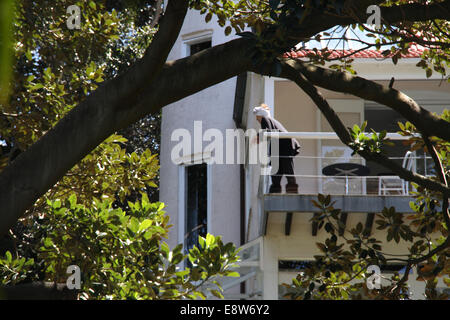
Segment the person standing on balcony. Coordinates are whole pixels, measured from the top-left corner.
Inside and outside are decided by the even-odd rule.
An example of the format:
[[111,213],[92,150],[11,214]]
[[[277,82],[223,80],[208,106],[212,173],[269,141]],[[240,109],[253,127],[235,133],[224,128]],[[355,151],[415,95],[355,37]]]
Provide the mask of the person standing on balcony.
[[[287,193],[298,193],[298,186],[296,182],[296,178],[294,176],[294,165],[293,158],[300,153],[300,145],[296,139],[288,138],[280,139],[279,144],[279,150],[278,155],[272,155],[275,156],[279,156],[279,167],[277,172],[271,176],[272,182],[269,191],[271,193],[281,193],[281,180],[283,175],[285,175],[287,179],[286,190]],[[252,110],[255,115],[257,120],[261,125],[261,129],[269,131],[287,132],[283,125],[278,121],[270,116],[269,108],[266,104],[262,104]],[[259,135],[257,141],[259,144]]]

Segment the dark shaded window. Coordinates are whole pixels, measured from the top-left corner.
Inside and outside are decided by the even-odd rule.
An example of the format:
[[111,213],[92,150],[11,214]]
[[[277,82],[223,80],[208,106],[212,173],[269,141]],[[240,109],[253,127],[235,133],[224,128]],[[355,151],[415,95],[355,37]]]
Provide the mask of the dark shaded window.
[[[387,265],[381,265],[380,268],[381,272],[384,273],[404,273],[406,270],[406,265],[400,264],[389,264]],[[412,269],[411,268],[410,273],[412,273]]]
[[[371,128],[378,132],[385,130],[388,132],[395,132],[399,131],[398,122],[406,123],[406,120],[402,116],[395,111],[389,108],[383,106],[371,107],[366,106],[364,112],[365,118],[368,122],[366,132],[370,132]],[[404,155],[409,150],[409,146],[405,145],[402,141],[392,140],[393,146],[384,145],[384,150],[389,157],[393,157],[395,162],[402,165]],[[434,174],[432,167],[432,161],[423,160],[424,154],[422,148],[416,151],[416,157],[419,157],[416,162],[416,171],[421,174]],[[367,164],[370,168],[371,175],[395,175],[379,164],[373,162],[369,162]]]
[[[364,112],[368,124],[365,132],[369,132],[373,129],[377,132],[384,130],[388,132],[395,132],[399,131],[398,122],[406,123],[406,121],[402,116],[392,109],[382,106],[366,106]],[[395,162],[399,165],[403,165],[403,161],[406,153],[410,148],[401,141],[397,140],[392,140],[393,146],[390,146],[384,143],[383,148],[384,152]],[[426,155],[422,149],[420,149],[415,151],[414,157],[417,157],[414,161],[416,173],[428,175],[434,174],[433,163],[431,159],[426,159]],[[380,164],[369,160],[366,164],[370,169],[370,175],[377,176],[384,176],[389,175],[396,176],[397,174],[391,171]],[[378,194],[379,181],[374,179],[367,179],[367,193],[372,194]]]
[[287,260],[279,260],[278,265],[280,271],[300,271],[311,267],[313,262],[309,261]]
[[[313,266],[313,261],[288,260],[287,260],[279,260],[278,265],[280,271],[302,271]],[[401,264],[390,264],[386,265],[381,265],[379,270],[383,273],[391,273],[398,272],[400,273],[405,271],[405,265]],[[411,272],[412,274],[412,269]]]
[[192,55],[198,52],[211,47],[212,43],[211,40],[207,40],[209,41],[199,42],[201,43],[192,44],[188,47],[190,47],[190,53],[188,54]]
[[[388,132],[396,132],[399,130],[397,122],[405,122],[405,119],[395,111],[386,107],[378,107],[366,107],[364,111],[365,119],[368,123],[366,130],[369,133],[371,128],[378,132],[385,130]],[[394,161],[401,165],[405,154],[410,149],[400,141],[395,140],[391,142],[395,145],[391,146],[385,145],[384,149],[389,157],[394,157]],[[372,175],[395,175],[378,163],[372,162],[366,163],[369,167]]]
[[187,251],[195,245],[198,245],[198,237],[200,236],[205,237],[207,233],[207,164],[200,164],[198,165],[193,165],[186,167],[186,206],[185,219],[186,223],[185,236],[185,247]]

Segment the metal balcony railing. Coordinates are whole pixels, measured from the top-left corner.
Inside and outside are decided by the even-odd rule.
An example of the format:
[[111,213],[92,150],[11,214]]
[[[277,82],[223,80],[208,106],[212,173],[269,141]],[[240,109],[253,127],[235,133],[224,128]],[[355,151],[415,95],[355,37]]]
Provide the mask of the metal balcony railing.
[[[340,142],[335,132],[265,132],[264,135],[270,140],[274,138],[295,138],[304,145],[307,140],[315,140],[316,144],[309,143],[308,148],[303,148],[298,156],[293,158],[295,172],[290,176],[295,178],[299,187],[298,193],[304,195],[311,195],[319,193],[334,195],[366,195],[393,196],[397,195],[404,196],[409,195],[413,189],[410,183],[400,178],[394,173],[387,171],[377,164],[367,164],[365,160],[358,155],[352,156],[352,150]],[[408,151],[402,156],[388,157],[397,162],[407,169],[427,176],[433,173],[431,157]],[[269,193],[269,187],[271,183],[270,175],[275,173],[271,166],[262,167],[263,173],[260,178],[260,195]],[[408,138],[396,133],[388,133],[387,138],[394,140],[407,140]],[[331,175],[324,175],[324,168],[337,165],[337,170]],[[351,168],[357,166],[367,169],[368,174],[362,174]],[[286,184],[285,176],[282,180],[282,187]],[[271,156],[271,163],[277,157]],[[284,186],[281,193],[286,193]],[[345,167],[338,168],[341,163]]]

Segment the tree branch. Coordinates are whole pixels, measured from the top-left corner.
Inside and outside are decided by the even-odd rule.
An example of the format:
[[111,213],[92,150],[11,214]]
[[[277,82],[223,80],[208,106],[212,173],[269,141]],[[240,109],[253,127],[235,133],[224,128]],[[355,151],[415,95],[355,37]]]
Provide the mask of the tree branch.
[[444,169],[441,161],[438,155],[434,146],[431,142],[429,138],[426,134],[422,134],[422,138],[423,138],[429,152],[434,162],[437,175],[440,180],[443,184],[448,185]]
[[[427,135],[422,134],[423,138],[428,150],[432,157],[434,162],[437,175],[442,183],[448,187],[448,184],[444,168],[434,146]],[[443,200],[442,213],[448,230],[450,230],[450,222],[449,209],[448,211],[449,205],[449,196],[444,194]]]
[[[342,142],[347,145],[352,141],[351,137],[345,126],[323,96],[317,90],[304,76],[289,65],[284,62],[282,73],[284,76],[293,81],[309,96],[321,111],[333,129],[337,134]],[[416,177],[414,173],[407,170],[382,155],[376,154],[377,162],[389,168],[402,177],[408,176],[417,183],[433,190],[436,186],[436,191],[444,192],[444,209],[447,213],[448,205],[448,196],[450,193],[445,177],[440,179],[446,184],[440,185],[435,185],[434,181],[418,175]],[[427,254],[419,258],[413,259],[408,259],[405,274],[396,284],[391,291],[398,293],[401,284],[408,280],[409,272],[412,266],[428,259],[434,255],[448,248],[450,243],[450,237],[447,237],[444,243],[434,249]],[[369,160],[374,157],[368,152],[359,152],[365,159]],[[434,157],[438,157],[432,145],[430,150],[434,150]],[[438,161],[438,162],[443,173],[442,164]]]
[[86,155],[109,136],[116,131],[134,122],[140,118],[129,115],[126,123],[122,117],[125,112],[133,113],[132,107],[146,91],[149,84],[153,83],[166,65],[167,57],[177,38],[185,17],[188,6],[188,1],[169,0],[165,14],[161,19],[159,29],[143,57],[129,68],[126,72],[111,80],[104,82],[83,101],[71,111],[40,139],[18,157],[0,173],[0,235],[5,233],[30,206],[59,180],[68,171]]
[[[104,82],[82,102],[68,113],[55,127],[19,156],[0,173],[0,235],[7,231],[27,209],[77,163],[112,133],[129,125],[148,114],[159,111],[162,107],[211,86],[231,78],[248,70],[261,73],[252,66],[251,55],[254,51],[254,41],[246,39],[233,40],[183,59],[164,63],[171,48],[177,38],[187,10],[187,1],[169,0],[167,9],[160,22],[160,27],[143,58],[132,66],[127,72],[112,80]],[[359,96],[377,102],[377,96],[382,96],[388,103],[382,103],[407,113],[413,110],[412,121],[418,129],[423,129],[420,123],[431,129],[427,133],[450,141],[449,123],[437,119],[410,101],[401,101],[404,96],[395,91],[379,92],[385,90],[379,85],[353,80],[339,74],[334,79],[328,74],[323,74],[319,69],[311,70],[309,66],[303,73],[307,79],[315,85],[321,86],[322,81],[328,86],[338,85],[340,80],[344,80],[344,89],[337,87],[340,92],[353,91]],[[296,37],[306,38],[346,21],[350,24],[356,22],[352,19],[331,17],[323,14],[312,14],[302,23],[301,27],[289,33],[291,40]],[[432,19],[441,18],[442,9]],[[366,4],[379,2],[375,1],[362,1]],[[440,4],[449,4],[448,0]]]
[[[378,5],[385,1],[373,0],[362,0],[360,1],[352,1],[352,3],[346,6],[346,12],[350,15],[330,15],[317,10],[308,16],[300,26],[292,26],[289,35],[293,38],[300,40],[304,37],[304,32],[311,27],[315,28],[320,25],[329,24],[333,26],[346,26],[357,23],[366,23],[369,16],[366,12],[368,6],[373,4]],[[447,20],[450,12],[450,0],[447,0],[439,3],[425,4],[424,5],[415,3],[388,7],[380,7],[382,23],[389,24],[393,24],[407,20],[417,22],[438,19],[442,19]]]
[[150,25],[150,28],[154,28],[158,23],[163,9],[163,0],[157,0],[157,3],[155,4],[156,8],[156,11],[154,16]]
[[121,84],[117,86],[120,90],[118,94],[119,98],[113,105],[117,108],[125,108],[136,103],[139,99],[139,95],[146,90],[145,86],[136,86],[135,83],[150,83],[156,78],[162,69],[173,46],[178,36],[184,21],[188,7],[188,1],[169,0],[166,11],[163,16],[159,18],[160,26],[152,41],[146,50],[142,59],[136,62],[127,72],[112,80]]
[[[321,111],[333,129],[344,144],[349,146],[352,141],[350,134],[345,126],[323,96],[318,91],[311,82],[288,61],[284,61],[282,64],[282,69],[281,76],[293,81],[301,88],[305,91]],[[384,155],[379,153],[371,153],[367,151],[359,151],[358,153],[367,160],[372,160],[388,168],[394,172],[400,177],[406,180],[415,182],[428,189],[443,193],[445,195],[450,195],[450,188],[446,185],[427,178],[414,172],[408,170],[404,168]]]
[[450,15],[450,1],[447,0],[442,2],[429,4],[423,4],[413,3],[396,6],[386,7],[380,7],[381,11],[381,17],[385,22],[390,24],[398,22],[404,22],[405,20],[412,21],[425,21],[437,19],[442,19],[447,20]]
[[405,94],[393,88],[388,88],[375,82],[347,73],[324,68],[305,63],[299,60],[285,59],[283,61],[301,73],[314,85],[333,91],[351,94],[366,100],[374,101],[389,107],[396,111],[417,127],[421,131],[426,133],[431,136],[433,135],[441,138],[450,142],[450,123],[432,114],[432,113],[418,105],[414,100]]

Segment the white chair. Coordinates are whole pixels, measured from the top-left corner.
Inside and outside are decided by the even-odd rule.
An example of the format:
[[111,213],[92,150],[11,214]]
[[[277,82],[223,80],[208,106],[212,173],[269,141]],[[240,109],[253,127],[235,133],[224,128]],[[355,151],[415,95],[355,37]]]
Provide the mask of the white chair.
[[[397,176],[379,176],[379,184],[378,188],[379,192],[379,195],[383,195],[392,194],[392,192],[402,195],[407,195],[409,192],[409,183]],[[416,172],[415,157],[415,152],[407,151],[405,155],[403,160],[402,167],[410,171]]]

